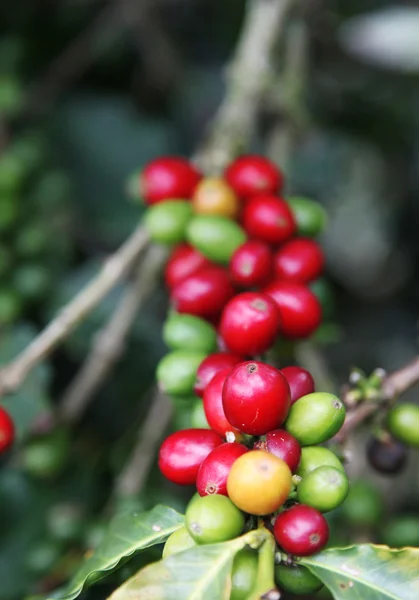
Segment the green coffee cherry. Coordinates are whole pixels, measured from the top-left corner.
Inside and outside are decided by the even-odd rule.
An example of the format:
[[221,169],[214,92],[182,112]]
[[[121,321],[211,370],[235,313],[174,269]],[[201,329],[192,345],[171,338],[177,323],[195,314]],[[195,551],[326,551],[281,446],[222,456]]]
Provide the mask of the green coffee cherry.
[[321,589],[323,586],[322,582],[305,567],[301,565],[289,566],[282,564],[275,566],[275,580],[279,587],[286,591],[296,594],[308,594],[313,593]]
[[225,217],[217,216],[196,216],[191,219],[188,225],[186,233],[187,241],[206,257],[216,262],[223,263],[228,263],[235,250],[246,241],[246,235],[242,228],[235,222]]
[[323,207],[317,202],[311,199],[303,197],[291,197],[286,199],[291,208],[297,221],[298,233],[303,236],[313,237],[317,236],[325,230],[328,219],[327,214]]
[[168,354],[161,359],[157,367],[157,379],[159,386],[164,392],[174,396],[185,396],[192,394],[197,370],[200,364],[207,354],[198,352],[177,350]]
[[244,515],[232,502],[228,497],[221,495],[214,495],[201,497],[188,506],[185,517],[185,522],[187,530],[195,541],[200,544],[204,544],[215,543],[229,540],[235,538],[242,532],[244,525]]
[[412,547],[419,547],[419,514],[404,515],[406,514],[395,517],[385,524],[382,531],[382,536],[383,542],[393,548]]
[[322,308],[322,312],[323,320],[329,319],[333,317],[335,312],[335,294],[333,289],[331,285],[327,279],[323,278],[319,278],[311,283],[309,286],[318,299],[320,303]]
[[196,428],[210,428],[204,410],[203,403],[201,399],[197,398],[193,405],[191,409],[191,427]]
[[192,214],[192,206],[190,202],[185,200],[169,200],[154,205],[148,208],[144,217],[144,223],[153,241],[164,244],[175,244],[184,240],[187,225],[191,218]]
[[419,405],[408,403],[403,403],[395,406],[388,414],[387,423],[389,430],[395,438],[408,445],[419,447]]
[[254,586],[258,568],[258,554],[256,551],[249,549],[244,549],[237,553],[234,560],[232,571],[232,586],[230,594],[230,600],[247,600],[248,597]]
[[183,526],[169,536],[165,544],[162,557],[164,559],[170,556],[178,553],[188,549],[196,545],[196,543],[189,533],[185,526]]
[[215,329],[210,323],[193,315],[172,313],[166,321],[163,330],[163,337],[164,341],[168,347],[174,350],[178,349],[204,352],[209,353],[215,351],[217,344],[217,337]]
[[302,479],[297,489],[297,496],[300,503],[311,506],[321,512],[327,512],[333,510],[342,504],[348,494],[349,484],[347,477],[341,470],[330,466],[321,466],[311,472]]
[[378,524],[382,518],[383,512],[383,503],[381,495],[375,486],[366,480],[359,480],[351,483],[348,495],[341,509],[343,518],[350,526],[363,527],[370,527]]
[[315,392],[302,397],[295,402],[291,407],[288,417],[285,424],[285,429],[295,437],[302,446],[321,444],[334,436],[342,426],[345,419],[345,407],[339,398],[332,394],[324,392]]
[[322,466],[330,466],[335,468],[344,473],[344,468],[340,460],[333,452],[326,448],[319,446],[308,446],[301,449],[301,459],[296,473],[303,478],[307,476],[312,471]]
[[31,301],[38,300],[46,294],[51,284],[50,272],[42,264],[27,264],[19,267],[15,272],[13,278],[14,287],[23,298]]
[[22,301],[18,293],[14,289],[4,287],[6,288],[0,288],[0,325],[6,325],[11,323],[17,319],[21,313],[22,307]]
[[56,430],[52,432],[35,438],[29,441],[22,452],[22,463],[25,471],[34,477],[39,478],[48,478],[56,476],[65,467],[68,457],[70,441],[68,432],[64,430]]

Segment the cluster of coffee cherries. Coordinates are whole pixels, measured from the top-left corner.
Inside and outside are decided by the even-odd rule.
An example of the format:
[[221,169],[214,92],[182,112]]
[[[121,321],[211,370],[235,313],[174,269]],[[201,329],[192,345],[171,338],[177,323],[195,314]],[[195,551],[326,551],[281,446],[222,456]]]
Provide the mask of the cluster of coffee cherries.
[[[185,526],[168,538],[164,551],[164,557],[196,544],[214,543],[232,539],[261,521],[273,532],[279,550],[287,560],[275,568],[279,586],[285,589],[305,593],[321,587],[319,580],[289,557],[308,556],[322,549],[328,541],[329,529],[323,514],[341,505],[348,491],[348,481],[338,456],[321,445],[336,434],[345,420],[345,409],[340,399],[329,393],[316,392],[310,372],[295,365],[279,369],[269,364],[269,356],[278,340],[294,340],[309,337],[321,323],[321,305],[309,285],[322,274],[324,259],[320,245],[313,239],[324,227],[324,210],[311,200],[299,198],[284,199],[281,195],[283,176],[276,166],[263,156],[240,156],[226,170],[221,178],[203,177],[192,164],[181,158],[160,158],[149,164],[141,174],[141,194],[148,207],[144,221],[154,241],[174,245],[164,271],[172,305],[162,334],[170,352],[158,363],[157,374],[158,386],[174,400],[195,407],[198,401],[204,414],[200,426],[176,431],[161,444],[158,467],[171,482],[198,489],[187,508]],[[238,555],[233,570],[233,600],[247,596],[240,588],[258,557],[250,550]]]

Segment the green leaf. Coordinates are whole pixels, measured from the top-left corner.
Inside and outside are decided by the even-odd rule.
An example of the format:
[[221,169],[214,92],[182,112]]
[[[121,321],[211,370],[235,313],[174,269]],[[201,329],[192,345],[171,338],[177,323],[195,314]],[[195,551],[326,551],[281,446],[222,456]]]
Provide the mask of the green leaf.
[[131,556],[135,552],[163,542],[175,531],[183,525],[185,517],[168,507],[159,505],[147,512],[139,514],[130,512],[117,515],[111,523],[107,534],[102,542],[76,573],[68,585],[49,598],[49,600],[53,598],[61,600],[73,600],[81,593],[88,579],[97,580],[105,576],[107,572],[117,567],[123,558]]
[[242,536],[231,541],[222,543],[199,546],[192,548],[146,567],[133,577],[127,581],[110,596],[109,600],[168,600],[228,600],[230,596],[232,563],[237,552],[247,544],[247,536]]
[[419,596],[419,548],[406,548],[399,550],[394,550],[386,546],[365,544],[342,548],[331,549],[301,560],[301,563],[308,567],[333,593],[335,600],[417,600]]

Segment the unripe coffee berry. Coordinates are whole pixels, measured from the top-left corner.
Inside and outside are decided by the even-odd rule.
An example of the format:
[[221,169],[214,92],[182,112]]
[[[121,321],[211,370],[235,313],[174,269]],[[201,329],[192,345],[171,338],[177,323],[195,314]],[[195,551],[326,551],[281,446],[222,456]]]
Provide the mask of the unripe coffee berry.
[[296,438],[302,446],[307,446],[316,445],[324,442],[333,437],[340,429],[345,419],[345,406],[338,397],[332,394],[324,392],[318,392],[304,396],[298,400],[292,405],[286,422],[284,428]]
[[215,262],[219,263],[228,264],[235,250],[246,241],[246,235],[242,228],[235,222],[228,218],[222,216],[210,215],[196,215],[189,221],[186,232],[187,241],[206,257]]
[[237,217],[240,209],[240,202],[234,191],[223,178],[203,178],[195,189],[192,201],[192,206],[195,213],[203,215],[217,215],[232,218]]
[[226,496],[218,495],[200,497],[191,505],[188,508],[185,515],[185,522],[187,530],[194,540],[199,544],[204,544],[215,543],[229,540],[236,537],[242,532],[244,525],[244,516],[240,510]]
[[387,423],[390,433],[400,441],[406,444],[419,447],[419,406],[411,403],[405,403],[403,404],[399,404],[392,408],[387,417]]
[[333,510],[342,504],[348,494],[349,488],[349,482],[344,472],[331,466],[320,466],[303,478],[298,487],[297,495],[299,503],[314,507],[322,513]]

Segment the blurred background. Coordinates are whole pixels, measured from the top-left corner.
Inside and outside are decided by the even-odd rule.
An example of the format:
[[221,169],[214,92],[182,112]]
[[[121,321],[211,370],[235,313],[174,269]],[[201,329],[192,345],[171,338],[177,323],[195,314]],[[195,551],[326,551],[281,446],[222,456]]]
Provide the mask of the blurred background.
[[[143,207],[135,200],[135,174],[149,159],[166,154],[191,155],[223,96],[225,67],[237,41],[245,9],[245,0],[16,0],[0,4],[0,363],[12,359],[95,272],[106,256],[120,245],[141,217]],[[347,380],[350,367],[357,366],[368,372],[378,366],[390,370],[402,365],[418,352],[419,250],[419,11],[417,3],[376,0],[314,0],[296,11],[285,40],[278,48],[278,80],[274,81],[252,149],[270,154],[288,173],[287,193],[310,196],[323,204],[330,216],[329,228],[322,239],[328,260],[327,280],[320,289],[327,321],[310,345],[309,357],[339,385]],[[168,301],[163,288],[156,290],[136,321],[122,359],[73,425],[52,425],[51,408],[58,405],[91,346],[92,336],[109,318],[124,288],[120,285],[49,360],[34,371],[14,397],[3,402],[16,420],[19,440],[13,454],[3,459],[0,471],[0,600],[20,600],[30,594],[47,592],[67,579],[85,552],[99,543],[106,523],[99,516],[107,505],[115,477],[125,462],[147,412],[156,364],[165,351],[160,332]],[[406,472],[388,482],[368,471],[358,438],[353,444],[350,468],[354,484],[349,506],[336,516],[336,544],[367,539],[394,545],[419,545],[418,472],[414,454]],[[145,490],[130,503],[141,510],[162,502],[182,511],[191,491],[180,491],[166,483],[153,468]],[[84,600],[101,599],[142,562],[158,558],[158,549],[130,562],[107,580],[82,596]],[[188,416],[177,410],[171,428],[185,426]]]

